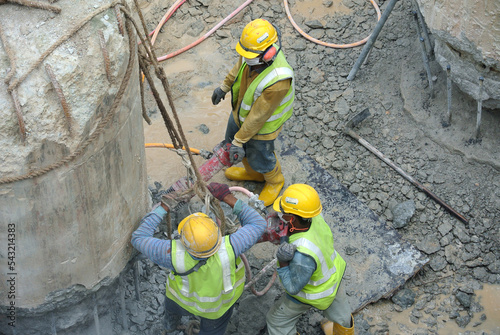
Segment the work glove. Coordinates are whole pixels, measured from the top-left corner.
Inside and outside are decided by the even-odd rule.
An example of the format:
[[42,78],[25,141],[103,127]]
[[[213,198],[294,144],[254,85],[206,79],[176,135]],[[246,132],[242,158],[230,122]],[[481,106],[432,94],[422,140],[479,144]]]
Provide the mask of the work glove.
[[242,146],[234,144],[234,140],[229,149],[229,155],[230,163],[233,165],[237,164],[241,162],[245,156],[245,152]]
[[281,263],[286,262],[286,263],[292,260],[297,247],[293,244],[287,243],[285,242],[280,245],[277,250],[276,256],[279,262]]
[[225,92],[219,87],[217,87],[214,91],[211,99],[213,104],[216,105],[222,100],[220,99],[224,99],[226,92]]
[[214,197],[221,201],[228,195],[232,193],[231,192],[228,185],[221,183],[211,182],[207,187],[208,189]]
[[175,208],[181,203],[190,201],[191,195],[187,193],[186,194],[182,194],[177,192],[169,192],[171,193],[166,193],[162,194],[161,199],[161,203],[167,207],[169,212],[170,212],[177,209]]

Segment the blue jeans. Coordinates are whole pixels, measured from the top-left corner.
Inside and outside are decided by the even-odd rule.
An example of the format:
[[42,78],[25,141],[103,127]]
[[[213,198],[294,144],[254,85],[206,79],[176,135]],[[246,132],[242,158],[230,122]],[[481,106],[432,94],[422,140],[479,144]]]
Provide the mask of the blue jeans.
[[[225,332],[233,311],[234,305],[229,308],[227,312],[217,319],[208,319],[201,317],[200,328],[199,335],[223,335]],[[165,296],[165,306],[164,323],[164,327],[168,332],[172,332],[176,329],[179,324],[181,320],[181,316],[193,316],[193,314],[187,311],[172,300]]]
[[[256,172],[265,173],[272,171],[276,165],[276,157],[274,153],[274,140],[255,140],[251,139],[243,145],[247,159],[249,164]],[[225,140],[231,143],[234,138],[234,136],[239,130],[239,128],[235,122],[232,113],[231,113],[228,120],[225,137]]]

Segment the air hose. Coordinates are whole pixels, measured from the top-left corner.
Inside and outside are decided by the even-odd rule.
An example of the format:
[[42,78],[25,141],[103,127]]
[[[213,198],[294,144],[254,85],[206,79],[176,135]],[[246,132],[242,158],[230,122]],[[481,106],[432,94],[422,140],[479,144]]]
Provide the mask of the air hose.
[[[248,280],[247,284],[245,284],[245,288],[250,288],[251,292],[256,296],[260,296],[264,295],[268,291],[275,281],[277,277],[277,270],[275,269],[271,279],[265,287],[265,288],[260,291],[256,291],[255,284],[260,277],[271,268],[276,265],[276,259],[274,259],[261,269],[261,270],[256,276],[252,278],[251,268],[247,258],[243,253],[240,256],[245,266],[246,276]],[[250,198],[255,194],[246,189],[242,187],[235,186],[233,187],[229,187],[229,190],[232,192],[238,191],[243,193]]]

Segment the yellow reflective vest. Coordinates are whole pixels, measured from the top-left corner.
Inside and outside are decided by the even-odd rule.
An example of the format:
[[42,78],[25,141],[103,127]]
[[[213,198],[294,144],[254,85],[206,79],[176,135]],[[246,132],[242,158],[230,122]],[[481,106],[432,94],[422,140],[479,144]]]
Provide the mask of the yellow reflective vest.
[[[196,271],[184,276],[175,275],[171,272],[167,278],[166,291],[167,297],[174,301],[186,310],[195,315],[209,319],[218,319],[234,304],[241,295],[244,289],[245,275],[244,265],[240,258],[235,259],[235,255],[232,247],[229,241],[229,236],[225,236],[217,253],[208,258],[206,264],[202,266]],[[177,273],[183,273],[193,268],[199,261],[192,258],[179,241],[173,239],[172,244],[172,263]]]
[[[293,104],[295,96],[294,74],[293,70],[286,60],[282,51],[279,51],[277,56],[273,63],[258,75],[249,86],[246,91],[238,111],[238,118],[240,122],[240,127],[244,122],[250,111],[254,103],[266,88],[281,80],[291,79],[291,83],[290,88],[278,107],[269,118],[261,129],[256,134],[263,135],[272,133],[279,129],[285,121],[289,119],[293,112]],[[238,100],[242,74],[247,64],[243,61],[237,76],[231,88],[232,94],[233,111]]]
[[333,237],[330,227],[326,223],[322,216],[318,215],[312,219],[311,227],[308,231],[291,235],[289,239],[290,243],[296,245],[299,252],[311,256],[316,261],[316,269],[309,281],[301,291],[296,295],[291,296],[302,302],[313,306],[321,310],[325,310],[330,306],[334,299],[346,268],[346,263],[340,255],[335,251]]

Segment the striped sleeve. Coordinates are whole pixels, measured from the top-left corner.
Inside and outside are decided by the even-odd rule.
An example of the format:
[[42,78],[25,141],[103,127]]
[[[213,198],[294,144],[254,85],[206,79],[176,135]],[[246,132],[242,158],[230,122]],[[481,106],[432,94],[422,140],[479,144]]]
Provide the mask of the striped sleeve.
[[160,239],[153,237],[154,232],[161,221],[163,215],[158,213],[160,210],[154,210],[143,217],[137,230],[133,233],[131,242],[134,247],[152,261],[161,266],[173,270],[171,255],[171,241],[169,240]]
[[237,214],[242,226],[238,231],[230,235],[230,241],[236,256],[237,257],[252,247],[261,237],[267,228],[267,224],[265,220],[257,211],[246,204],[242,203],[241,211]]

